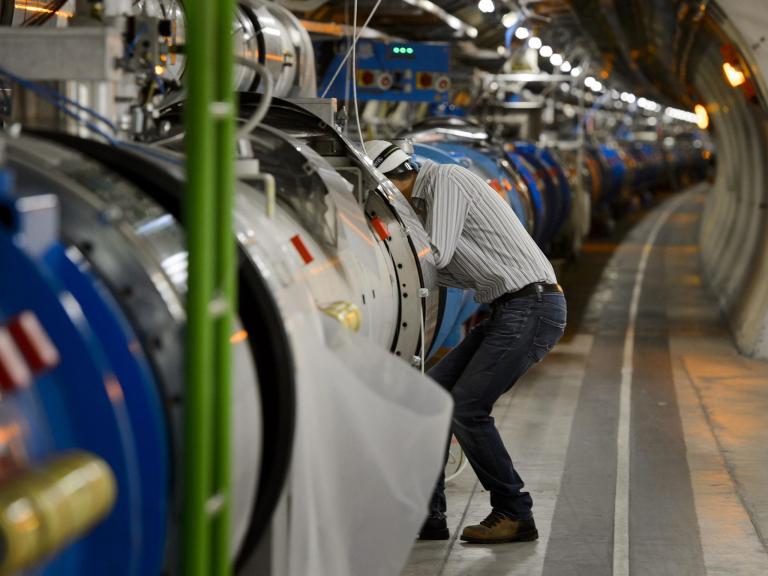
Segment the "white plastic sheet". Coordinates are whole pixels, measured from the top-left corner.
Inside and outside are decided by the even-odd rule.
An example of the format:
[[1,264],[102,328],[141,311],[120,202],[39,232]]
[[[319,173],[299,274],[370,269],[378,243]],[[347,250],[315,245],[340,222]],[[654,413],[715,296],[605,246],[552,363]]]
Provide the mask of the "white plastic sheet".
[[297,349],[303,352],[296,360],[300,386],[298,393],[298,427],[290,485],[289,576],[396,576],[402,571],[427,510],[428,501],[443,462],[443,451],[450,424],[452,403],[449,395],[433,382],[387,351],[356,334],[349,334],[328,318],[325,325],[328,344],[313,330],[292,331]]

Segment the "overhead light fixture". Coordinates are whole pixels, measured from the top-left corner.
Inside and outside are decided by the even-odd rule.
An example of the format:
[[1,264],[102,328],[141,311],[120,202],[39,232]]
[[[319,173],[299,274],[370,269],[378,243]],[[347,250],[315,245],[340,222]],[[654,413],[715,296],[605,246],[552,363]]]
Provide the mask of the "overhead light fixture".
[[663,109],[661,105],[651,100],[649,100],[641,96],[637,101],[637,105],[641,108],[651,112],[659,112]]
[[447,24],[452,28],[457,30],[461,29],[462,24],[461,20],[453,16],[449,16],[446,20]]
[[563,63],[563,56],[557,53],[553,53],[550,57],[550,62],[553,66],[557,67],[562,65]]
[[595,82],[596,82],[596,79],[595,78],[591,76],[587,76],[584,80],[584,84],[588,86],[588,87]]
[[626,92],[622,92],[620,96],[621,100],[627,103],[631,104],[635,102],[636,101],[636,97],[634,94]]
[[726,78],[732,87],[736,87],[740,86],[746,82],[746,77],[744,73],[738,68],[734,66],[729,62],[725,62],[722,67]]
[[696,104],[694,109],[697,121],[697,125],[700,129],[704,130],[709,127],[709,117],[708,112],[705,106],[701,104]]
[[540,55],[544,58],[549,58],[553,53],[553,49],[548,45],[543,45],[539,50]]
[[541,48],[543,43],[542,43],[541,39],[535,36],[533,36],[529,38],[528,42],[528,46],[533,49],[537,50]]
[[705,107],[700,104],[695,107],[696,113],[675,108],[669,107],[665,109],[664,114],[676,120],[698,125],[704,129],[709,125],[709,118]]
[[515,33],[515,37],[521,40],[524,40],[530,36],[530,31],[526,28],[524,27],[520,27],[516,29]]
[[560,66],[562,72],[567,73],[571,72],[572,70],[572,66],[569,61],[564,61]]
[[460,19],[452,15],[430,0],[401,0],[405,3],[423,10],[434,15],[455,30],[462,32],[466,36],[470,38],[476,38],[478,35],[478,30]]
[[478,4],[478,8],[481,12],[486,13],[493,13],[495,10],[495,5],[493,0],[479,0]]
[[578,77],[582,74],[583,70],[580,66],[575,66],[577,67],[572,68],[570,74],[574,77]]
[[507,52],[507,50],[505,46],[504,45],[500,45],[497,47],[497,51],[499,55],[504,56]]
[[520,18],[520,14],[516,12],[507,12],[502,18],[502,25],[506,28],[510,28],[517,24]]

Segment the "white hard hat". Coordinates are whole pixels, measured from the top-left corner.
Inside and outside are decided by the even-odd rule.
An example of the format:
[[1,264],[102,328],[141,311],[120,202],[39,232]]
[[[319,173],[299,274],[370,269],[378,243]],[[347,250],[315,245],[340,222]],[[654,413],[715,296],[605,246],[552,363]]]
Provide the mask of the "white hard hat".
[[[373,161],[374,166],[379,169],[382,173],[387,174],[399,168],[405,163],[411,163],[411,157],[398,146],[388,141],[380,140],[372,140],[365,143],[365,149],[368,155]],[[412,170],[412,165],[407,167]]]

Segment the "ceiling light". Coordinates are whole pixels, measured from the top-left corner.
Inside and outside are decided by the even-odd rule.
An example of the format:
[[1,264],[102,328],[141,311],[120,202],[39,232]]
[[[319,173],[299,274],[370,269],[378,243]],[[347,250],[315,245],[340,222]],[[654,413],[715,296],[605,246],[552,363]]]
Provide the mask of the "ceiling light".
[[624,91],[621,95],[621,99],[625,102],[632,104],[636,102],[637,98],[634,94],[625,92]]
[[591,76],[587,76],[584,80],[584,84],[588,86],[588,87],[592,85],[596,80],[595,78]]
[[430,0],[401,0],[405,3],[419,8],[429,13],[434,15],[456,31],[460,31],[469,38],[476,38],[478,34],[477,28],[473,27],[447,12],[442,8]]
[[523,40],[529,37],[530,36],[530,32],[527,28],[523,27],[519,27],[515,32],[515,35],[518,39]]
[[544,58],[548,58],[553,55],[553,50],[551,47],[547,45],[543,45],[539,50],[540,55]]
[[577,67],[572,68],[571,73],[570,71],[572,77],[578,77],[582,74],[582,70],[583,71],[581,67],[577,66]]
[[493,0],[479,0],[478,4],[478,8],[481,12],[486,13],[493,13],[495,10],[495,6]]
[[497,47],[497,51],[499,55],[504,56],[507,52],[507,50],[505,46],[504,45],[500,45]]
[[452,28],[457,30],[461,29],[462,25],[462,21],[459,19],[453,16],[448,16],[446,20],[447,24]]
[[734,66],[729,62],[725,62],[722,67],[727,80],[732,87],[737,87],[745,83],[746,77],[744,73],[738,68]]
[[542,43],[541,39],[535,36],[533,36],[529,38],[528,42],[528,46],[533,49],[536,50],[540,49],[542,47]]
[[550,59],[550,63],[554,66],[560,66],[563,62],[563,56],[557,53],[555,53],[551,55]]
[[518,23],[520,17],[517,12],[507,12],[502,18],[502,23],[504,27],[509,28],[513,27],[514,25]]
[[569,61],[564,61],[561,65],[560,67],[562,72],[567,73],[571,72],[572,70],[572,66]]
[[703,130],[708,128],[709,124],[709,119],[708,112],[705,106],[701,104],[696,104],[695,109],[694,108],[698,127]]

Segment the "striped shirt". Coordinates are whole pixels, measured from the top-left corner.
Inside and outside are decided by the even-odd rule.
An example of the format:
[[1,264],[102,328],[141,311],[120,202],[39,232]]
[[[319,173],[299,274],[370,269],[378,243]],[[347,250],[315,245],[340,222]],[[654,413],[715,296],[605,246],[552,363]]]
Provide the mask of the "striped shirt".
[[508,203],[480,177],[460,165],[440,164],[427,160],[423,162],[415,182],[411,201],[424,219],[426,229],[429,235],[438,270],[438,283],[443,286],[476,290],[475,299],[481,303],[489,303],[505,293],[516,291],[531,283],[540,282],[555,284],[557,280],[551,264],[528,233]]

